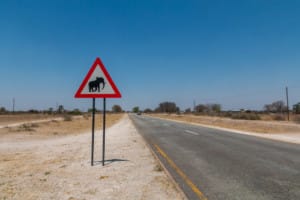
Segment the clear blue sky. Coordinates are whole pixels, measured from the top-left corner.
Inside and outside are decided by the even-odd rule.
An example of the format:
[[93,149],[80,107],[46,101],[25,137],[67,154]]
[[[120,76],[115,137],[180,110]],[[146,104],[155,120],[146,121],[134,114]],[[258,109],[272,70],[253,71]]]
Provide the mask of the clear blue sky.
[[[154,108],[162,101],[175,101],[183,110],[193,105],[193,99],[198,103],[221,103],[224,109],[261,109],[264,104],[285,99],[285,85],[290,87],[291,104],[300,102],[300,0],[238,0],[234,1],[226,0],[165,1],[161,0],[147,1],[64,1],[60,0],[42,1],[29,1],[0,0],[0,67],[1,79],[0,90],[1,94],[0,105],[11,109],[13,96],[16,100],[16,109],[40,109],[55,108],[57,103],[63,105],[68,109],[78,108],[85,109],[91,106],[91,99],[74,99],[73,96],[96,57],[100,57],[123,95],[123,99],[108,99],[109,105],[118,104],[128,111],[134,106]],[[97,107],[101,106],[100,99]]]

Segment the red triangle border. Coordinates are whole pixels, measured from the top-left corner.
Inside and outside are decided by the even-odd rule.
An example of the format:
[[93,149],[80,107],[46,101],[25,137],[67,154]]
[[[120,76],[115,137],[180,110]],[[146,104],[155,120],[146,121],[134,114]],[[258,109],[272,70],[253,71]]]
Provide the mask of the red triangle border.
[[[99,57],[97,57],[94,63],[88,72],[86,76],[81,84],[74,97],[77,98],[121,98],[121,94],[116,86],[108,72]],[[82,94],[82,92],[88,81],[92,75],[97,66],[98,65],[99,65],[102,71],[112,88],[114,92],[114,94]]]

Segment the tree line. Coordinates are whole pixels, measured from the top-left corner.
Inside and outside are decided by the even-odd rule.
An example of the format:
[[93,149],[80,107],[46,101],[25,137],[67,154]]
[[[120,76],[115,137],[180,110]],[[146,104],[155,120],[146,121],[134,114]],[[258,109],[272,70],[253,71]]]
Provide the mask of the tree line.
[[[55,109],[51,107],[47,109],[43,110],[32,109],[20,111],[10,111],[8,110],[4,107],[0,107],[0,114],[7,114],[16,113],[20,114],[24,113],[39,114],[37,113],[44,114],[65,114],[80,115],[84,113],[85,113],[85,111],[83,111],[77,108],[70,110],[65,109],[63,105],[59,105],[58,107],[57,105],[57,109]],[[124,112],[121,106],[119,105],[113,105],[110,111],[109,109],[107,112],[119,113]],[[92,112],[92,108],[88,108],[86,112],[87,112],[90,113]],[[98,109],[94,110],[97,112],[101,112],[102,111]]]
[[[132,112],[136,113],[140,112],[149,113],[178,113],[183,112],[188,113],[211,114],[218,114],[226,112],[222,110],[222,105],[217,103],[200,104],[196,105],[193,109],[189,108],[182,110],[177,106],[175,102],[166,101],[158,104],[158,106],[154,109],[147,108],[142,111],[138,106],[132,107]],[[76,115],[82,114],[84,112],[76,108],[72,110],[65,109],[63,105],[59,105],[56,109],[50,108],[46,110],[40,110],[30,109],[26,111],[18,111],[18,113],[26,112],[27,113],[34,113],[55,114],[61,114],[66,113]],[[271,103],[264,105],[263,110],[255,112],[278,113],[282,113],[287,112],[288,109],[286,104],[282,101],[275,101]],[[110,112],[116,113],[125,112],[120,105],[113,105]],[[291,111],[295,114],[300,114],[300,102],[293,105]],[[0,107],[0,114],[12,113],[13,112],[8,110],[4,107]],[[92,112],[92,108],[88,108],[87,112]],[[96,112],[101,112],[101,110],[96,110]],[[250,110],[245,112],[251,112]]]
[[[200,104],[196,105],[193,109],[189,108],[185,109],[184,111],[179,108],[176,104],[175,102],[171,102],[167,101],[165,102],[159,103],[158,107],[153,110],[149,108],[147,108],[143,111],[146,113],[152,112],[163,113],[174,113],[178,112],[193,113],[191,112],[198,113],[208,113],[206,114],[213,113],[219,113],[224,112],[222,109],[222,105],[217,103]],[[262,110],[256,112],[277,113],[283,113],[287,111],[287,107],[285,103],[282,101],[275,101],[269,104],[265,104]],[[291,111],[296,114],[300,114],[300,102],[294,105],[293,104]],[[139,112],[141,111],[139,107],[135,106],[132,110],[132,112]],[[246,110],[245,112],[251,112],[250,110]],[[244,112],[243,108],[240,111]]]

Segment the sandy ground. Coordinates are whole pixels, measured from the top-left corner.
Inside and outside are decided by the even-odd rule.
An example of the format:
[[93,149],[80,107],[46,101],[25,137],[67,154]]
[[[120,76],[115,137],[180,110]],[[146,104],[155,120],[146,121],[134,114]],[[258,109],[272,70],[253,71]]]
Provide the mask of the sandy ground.
[[160,199],[165,200],[172,199],[185,199],[182,195],[176,188],[154,158],[147,146],[132,124],[126,114],[120,121],[107,130],[106,149],[106,157],[107,161],[104,167],[100,164],[101,154],[102,137],[100,131],[96,133],[95,161],[97,161],[94,167],[90,167],[90,145],[91,135],[90,131],[82,134],[76,134],[66,135],[59,137],[50,137],[40,138],[11,140],[6,138],[17,136],[14,134],[8,134],[0,138],[0,200],[13,199],[20,199],[24,200],[39,199],[54,199],[79,200],[103,199],[107,200],[112,199],[123,199],[127,200],[142,199]]
[[[91,116],[87,115],[82,116],[66,116],[65,118],[53,119],[44,119],[34,120],[23,122],[16,123],[10,122],[10,124],[3,125],[2,128],[0,125],[0,141],[5,142],[14,141],[18,141],[22,142],[26,140],[44,139],[49,138],[58,137],[62,137],[68,135],[73,135],[80,134],[87,131],[91,130]],[[108,114],[107,117],[106,123],[108,127],[117,122],[124,114]],[[96,129],[100,129],[102,126],[102,115],[98,113],[95,117],[96,125],[95,123]]]
[[217,117],[195,116],[176,115],[158,114],[153,114],[149,116],[157,117],[174,121],[183,123],[187,123],[191,124],[198,125],[205,127],[218,129],[226,131],[234,132],[240,134],[250,135],[269,139],[287,142],[296,144],[300,144],[300,125],[292,122],[260,121],[238,120],[229,119]]
[[57,115],[39,114],[31,114],[23,113],[25,114],[20,114],[14,113],[16,114],[1,114],[0,117],[0,125],[5,125],[13,123],[18,123],[31,121],[35,120],[39,120],[43,119],[43,120],[47,119],[58,118],[62,117],[61,115]]

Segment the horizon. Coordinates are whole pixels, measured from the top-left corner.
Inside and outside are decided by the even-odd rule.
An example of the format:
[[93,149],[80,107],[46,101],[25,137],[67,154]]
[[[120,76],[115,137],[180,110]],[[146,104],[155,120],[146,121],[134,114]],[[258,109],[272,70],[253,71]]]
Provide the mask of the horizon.
[[[122,95],[122,99],[107,99],[109,110],[115,103],[127,111],[131,111],[133,107],[138,106],[143,110],[147,108],[155,109],[159,103],[167,101],[174,102],[183,110],[199,104],[217,103],[222,105],[222,110],[262,110],[264,105],[280,100],[286,103],[285,88],[289,87],[289,108],[300,101],[300,87],[299,83],[300,65],[300,28],[298,24],[300,17],[298,10],[300,1],[273,1],[271,5],[268,1],[248,1],[219,1],[215,2],[203,1],[153,1],[149,2],[117,1],[112,2],[100,1],[76,1],[69,3],[58,1],[41,2],[37,1],[24,2],[20,1],[0,2],[0,10],[1,40],[0,51],[2,58],[0,62],[2,77],[0,107],[4,107],[8,110],[12,110],[12,102],[15,98],[15,110],[44,110],[62,105],[69,110],[78,109],[85,111],[92,106],[92,99],[75,99],[74,95],[94,61],[99,56]],[[97,109],[102,108],[102,100],[97,100]]]

